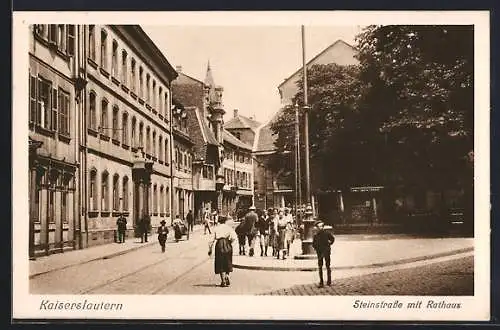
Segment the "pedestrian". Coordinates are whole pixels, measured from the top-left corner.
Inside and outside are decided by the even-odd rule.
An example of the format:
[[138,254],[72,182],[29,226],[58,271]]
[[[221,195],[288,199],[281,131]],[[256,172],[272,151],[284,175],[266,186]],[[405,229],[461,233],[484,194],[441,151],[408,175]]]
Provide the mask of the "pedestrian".
[[218,225],[219,222],[218,221],[219,216],[218,215],[218,210],[215,210],[215,208],[212,212],[211,216],[212,218],[212,225],[214,226]]
[[254,254],[254,250],[255,238],[258,232],[256,226],[258,219],[257,213],[255,211],[256,209],[254,205],[250,206],[246,215],[245,214],[244,223],[244,229],[247,235],[248,242],[249,246],[249,255],[251,258]]
[[278,211],[275,209],[270,209],[268,213],[270,214],[270,238],[269,236],[270,245],[273,249],[273,252],[272,257],[276,256],[277,252],[277,231]]
[[122,212],[121,214],[118,218],[116,223],[117,225],[118,239],[118,243],[125,243],[125,237],[127,226],[127,221]]
[[276,251],[276,256],[278,260],[280,257],[280,250],[282,253],[282,259],[284,260],[286,257],[286,239],[285,241],[286,227],[287,223],[284,214],[283,210],[280,210],[278,214],[278,218],[276,224],[277,228],[276,229],[277,238]]
[[208,229],[208,233],[211,234],[210,223],[210,213],[208,208],[206,208],[204,213],[203,214],[203,220],[204,230],[204,234],[205,236]]
[[235,231],[237,235],[239,247],[239,255],[246,255],[245,247],[246,243],[246,233],[244,230],[243,222],[242,222],[236,226]]
[[194,219],[193,215],[192,210],[189,210],[187,216],[186,214],[186,218],[188,225],[188,231],[189,231],[193,232],[194,224]]
[[261,256],[265,255],[266,257],[269,244],[270,226],[271,222],[266,210],[264,210],[262,214],[259,218],[259,220],[257,224],[257,227],[259,231],[260,239],[260,244]]
[[284,218],[286,222],[285,231],[285,237],[286,251],[287,255],[290,255],[290,248],[292,241],[293,243],[294,235],[294,230],[293,217],[290,211],[290,209],[286,208],[285,211]]
[[158,235],[158,240],[161,247],[162,253],[166,252],[165,251],[165,246],[167,238],[167,236],[169,232],[167,225],[166,227],[166,222],[167,221],[163,220],[159,223],[161,224],[157,231]]
[[316,233],[313,238],[313,247],[317,254],[318,263],[319,277],[320,281],[319,286],[324,287],[322,266],[324,261],[326,267],[327,273],[327,285],[330,286],[331,284],[331,246],[335,240],[334,236],[329,232],[324,229],[324,223],[320,221],[316,225],[318,229]]
[[233,271],[232,256],[233,252],[232,248],[232,244],[236,239],[236,233],[232,228],[225,223],[227,218],[221,216],[220,221],[220,225],[214,228],[214,233],[213,240],[211,240],[209,247],[208,255],[211,256],[214,248],[215,252],[215,261],[214,263],[215,273],[220,275],[221,281],[220,287],[225,287],[230,285],[229,273]]
[[174,229],[174,233],[175,241],[178,242],[182,237],[182,229],[183,223],[179,215],[176,215],[176,216],[172,224]]
[[144,214],[140,223],[141,241],[141,243],[147,243],[148,241],[148,234],[151,222],[149,215],[145,214]]

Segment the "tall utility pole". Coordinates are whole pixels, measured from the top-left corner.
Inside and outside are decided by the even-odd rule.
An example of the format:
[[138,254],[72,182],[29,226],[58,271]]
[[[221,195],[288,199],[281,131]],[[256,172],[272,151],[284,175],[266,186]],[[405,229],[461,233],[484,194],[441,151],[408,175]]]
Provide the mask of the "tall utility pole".
[[300,154],[300,136],[299,113],[299,109],[298,104],[295,104],[295,162],[295,188],[296,192],[295,196],[296,200],[296,211],[298,210],[298,206],[302,206],[301,176],[301,168],[300,163],[301,159]]
[[306,58],[305,60],[306,55],[305,48],[306,50],[305,39],[305,30],[303,25],[301,26],[302,38],[302,50],[303,72],[303,80],[304,102],[304,130],[305,160],[305,165],[306,187],[306,195],[305,199],[307,204],[311,204],[311,195],[310,176],[309,143],[309,137],[308,110],[309,112],[308,100],[307,73]]

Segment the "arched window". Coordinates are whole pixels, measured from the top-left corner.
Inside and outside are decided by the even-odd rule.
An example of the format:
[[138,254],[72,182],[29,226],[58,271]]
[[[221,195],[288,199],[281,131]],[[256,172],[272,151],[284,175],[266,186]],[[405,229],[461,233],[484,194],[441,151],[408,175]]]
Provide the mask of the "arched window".
[[164,112],[163,107],[162,97],[162,93],[163,91],[161,86],[159,86],[158,99],[158,109],[159,115],[163,116]]
[[131,144],[132,148],[136,148],[138,144],[137,145],[136,134],[136,118],[134,117],[132,118],[131,127]]
[[167,165],[170,161],[169,152],[169,141],[167,137],[165,139],[165,162]]
[[131,61],[130,80],[130,84],[132,92],[136,93],[136,63],[135,59],[132,58]]
[[153,80],[152,87],[152,98],[151,102],[152,104],[152,108],[155,109],[156,107],[156,82],[157,81]]
[[147,74],[146,75],[146,101],[149,105],[150,103],[150,97],[151,93],[150,88],[150,77],[149,73]]
[[112,138],[117,141],[119,140],[119,122],[118,124],[119,118],[119,110],[117,106],[116,105],[113,109],[112,122]]
[[128,75],[127,68],[127,52],[124,50],[122,50],[122,55],[121,74],[121,80],[122,84],[127,85],[127,73]]
[[152,138],[152,150],[151,150],[153,157],[157,157],[156,148],[156,131],[153,131]]
[[151,143],[150,136],[150,129],[149,125],[146,129],[146,153],[149,154],[150,154],[151,148],[150,141]]
[[144,71],[142,67],[142,65],[139,69],[139,97],[143,99],[144,97],[144,79],[143,74],[144,76]]
[[97,170],[93,168],[90,172],[90,179],[89,200],[89,205],[88,203],[89,210],[93,211],[97,211],[98,209],[98,205],[97,184]]
[[115,174],[113,177],[113,189],[112,193],[113,201],[113,211],[119,211],[120,207],[119,196],[119,178],[118,174]]
[[94,61],[96,60],[96,52],[95,33],[95,25],[89,25],[89,58]]
[[163,152],[164,148],[163,145],[163,139],[161,135],[159,137],[158,146],[159,152],[158,157],[159,161],[164,161],[163,156]]
[[101,211],[109,211],[109,186],[108,179],[109,181],[109,176],[107,171],[102,172],[101,181]]
[[129,211],[128,210],[128,178],[126,175],[124,178],[123,176],[122,189],[122,210],[125,212]]
[[122,143],[126,145],[128,145],[128,115],[125,111],[122,116]]
[[144,139],[143,134],[144,126],[142,122],[139,125],[139,145],[143,150],[144,152]]
[[113,77],[118,77],[118,44],[116,40],[113,40],[112,45],[112,72],[111,72]]
[[153,188],[153,213],[156,214],[158,213],[158,200],[157,189],[157,185],[155,184]]
[[163,184],[160,188],[159,203],[159,211],[162,216],[163,216],[165,212],[164,207],[164,189]]
[[105,30],[101,30],[101,63],[100,63],[102,68],[107,69],[107,58],[108,60],[107,53],[107,34]]
[[108,122],[108,104],[107,100],[103,99],[101,103],[101,114],[100,133],[106,135],[108,135],[107,130],[108,127],[109,129]]
[[92,90],[89,95],[89,116],[88,121],[89,119],[89,126],[91,129],[96,130],[97,128],[97,121],[96,102],[96,96],[95,94]]

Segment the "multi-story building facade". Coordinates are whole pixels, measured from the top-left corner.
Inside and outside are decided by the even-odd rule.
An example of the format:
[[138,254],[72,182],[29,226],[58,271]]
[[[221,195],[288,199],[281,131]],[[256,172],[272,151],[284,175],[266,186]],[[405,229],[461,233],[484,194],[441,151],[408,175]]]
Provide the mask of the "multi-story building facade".
[[244,143],[231,134],[228,130],[223,130],[224,144],[224,159],[222,164],[225,181],[223,189],[222,209],[222,214],[227,214],[235,218],[239,210],[244,210],[253,204],[253,169],[252,146]]
[[79,238],[78,179],[79,172],[78,163],[78,115],[75,110],[80,99],[77,85],[78,71],[76,52],[76,25],[30,25],[29,72],[29,162],[30,211],[29,250],[30,257],[77,248],[80,244]]
[[145,215],[150,215],[152,226],[158,225],[161,220],[172,216],[172,160],[172,144],[171,100],[170,83],[178,74],[140,26],[108,26],[88,25],[81,28],[84,60],[82,67],[87,79],[86,92],[83,107],[81,162],[82,174],[81,204],[85,227],[82,233],[84,244],[88,246],[113,241],[116,217],[123,212],[129,219],[129,231],[136,227],[138,220]]

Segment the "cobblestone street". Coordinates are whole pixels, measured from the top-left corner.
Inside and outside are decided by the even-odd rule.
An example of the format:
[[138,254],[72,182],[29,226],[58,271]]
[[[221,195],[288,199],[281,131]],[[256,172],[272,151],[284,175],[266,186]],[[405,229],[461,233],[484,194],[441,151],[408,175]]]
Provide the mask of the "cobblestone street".
[[465,295],[470,296],[474,295],[474,258],[472,256],[436,263],[428,265],[405,269],[351,277],[337,280],[334,280],[332,286],[326,286],[320,289],[317,284],[299,285],[288,288],[270,292],[269,295],[403,295],[434,296],[445,295],[450,296],[457,295]]
[[[339,243],[334,253],[339,264],[334,264],[334,286],[320,289],[315,284],[318,276],[316,271],[284,271],[235,269],[231,276],[232,286],[225,288],[219,288],[219,278],[213,271],[213,259],[207,255],[209,237],[198,230],[189,239],[175,243],[170,237],[165,255],[161,252],[157,243],[137,247],[137,243],[131,242],[130,250],[115,254],[116,244],[89,250],[52,256],[32,262],[40,272],[32,275],[30,281],[30,291],[35,294],[219,294],[328,295],[464,295],[473,294],[473,251],[460,251],[470,246],[468,239],[455,239],[451,240],[435,239],[424,240],[405,237],[390,237],[386,240],[339,237]],[[415,261],[415,249],[404,258],[404,251],[419,246],[421,256]],[[90,260],[97,256],[98,249],[109,250],[111,256]],[[56,267],[50,271],[50,257],[57,257]],[[258,256],[251,258],[253,263],[269,261]],[[385,247],[379,257],[376,252],[382,243]],[[444,252],[448,250],[450,255],[437,256],[436,252]],[[367,266],[359,265],[360,260],[366,260]],[[63,267],[64,258],[70,263]],[[353,260],[349,267],[348,259]],[[391,248],[394,252],[389,256]],[[78,263],[78,257],[83,263]]]

